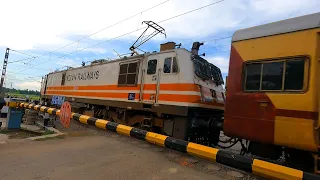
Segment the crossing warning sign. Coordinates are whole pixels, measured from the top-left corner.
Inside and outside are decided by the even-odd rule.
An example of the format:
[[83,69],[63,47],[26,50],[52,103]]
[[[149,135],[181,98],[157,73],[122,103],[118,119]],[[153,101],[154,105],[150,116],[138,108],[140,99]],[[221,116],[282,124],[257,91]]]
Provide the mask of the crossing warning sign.
[[62,124],[64,128],[68,128],[70,124],[71,114],[71,107],[70,103],[66,101],[66,102],[63,103],[60,110],[60,116],[59,114],[61,124]]

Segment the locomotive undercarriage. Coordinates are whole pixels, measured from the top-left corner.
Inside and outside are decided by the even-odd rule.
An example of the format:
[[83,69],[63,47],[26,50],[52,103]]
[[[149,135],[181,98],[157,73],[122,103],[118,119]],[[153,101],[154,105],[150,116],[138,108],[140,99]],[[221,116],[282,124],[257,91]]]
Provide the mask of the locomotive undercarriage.
[[222,130],[223,118],[223,111],[216,111],[216,116],[212,116],[212,110],[201,111],[204,113],[198,113],[200,109],[190,109],[188,115],[189,116],[183,116],[160,113],[145,111],[128,109],[99,105],[93,105],[87,104],[79,105],[79,102],[78,105],[74,106],[73,111],[82,114],[91,116],[102,119],[106,119],[110,121],[142,129],[149,131],[158,133],[189,141],[208,146],[217,146],[219,142],[219,137]]

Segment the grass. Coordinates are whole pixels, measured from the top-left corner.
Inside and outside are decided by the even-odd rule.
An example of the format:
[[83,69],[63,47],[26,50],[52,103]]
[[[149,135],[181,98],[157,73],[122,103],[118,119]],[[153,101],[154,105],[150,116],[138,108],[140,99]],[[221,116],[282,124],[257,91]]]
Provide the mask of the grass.
[[20,98],[26,98],[26,96],[29,96],[29,99],[34,100],[39,100],[40,98],[40,96],[36,95],[23,94],[15,93],[6,93],[5,96],[9,95],[12,96]]
[[49,130],[46,130],[46,131],[41,134],[41,135],[45,135],[54,134],[54,132]]
[[65,135],[58,135],[60,136],[50,137],[49,137],[37,139],[34,141],[43,141],[57,139],[64,139],[65,137]]
[[30,137],[33,137],[41,135],[41,133],[38,133],[24,130],[20,129],[14,129],[12,130],[1,130],[0,132],[1,134],[5,134],[9,136],[9,139],[22,139]]
[[15,129],[11,130],[5,129],[0,131],[0,134],[5,134],[9,136],[9,139],[22,139],[30,137],[41,136],[48,135],[56,133],[55,132],[47,130],[45,132],[41,133],[34,132],[21,129]]

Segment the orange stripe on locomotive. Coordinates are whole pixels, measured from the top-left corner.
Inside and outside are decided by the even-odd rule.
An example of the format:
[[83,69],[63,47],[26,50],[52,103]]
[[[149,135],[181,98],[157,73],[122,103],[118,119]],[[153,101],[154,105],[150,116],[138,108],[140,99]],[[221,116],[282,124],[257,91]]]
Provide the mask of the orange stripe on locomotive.
[[[138,91],[140,87],[140,85],[137,87],[119,87],[116,85],[106,85],[102,86],[78,86],[80,87],[66,86],[48,87],[47,94],[50,95],[55,95],[75,97],[81,97],[92,98],[96,97],[103,98],[116,98],[124,100],[128,100],[128,93],[133,90]],[[224,107],[224,104],[213,102],[201,102],[201,96],[199,92],[199,86],[195,84],[161,84],[160,90],[167,91],[167,93],[173,92],[177,92],[181,91],[183,92],[188,91],[187,94],[167,94],[159,93],[159,101],[175,102],[194,103],[204,104],[213,106]],[[144,90],[151,91],[155,91],[157,87],[153,84],[148,84],[144,86]],[[153,94],[147,93],[143,93],[143,99],[150,100]],[[139,93],[135,93],[135,99],[139,100]],[[108,92],[108,90],[118,90],[118,92]]]

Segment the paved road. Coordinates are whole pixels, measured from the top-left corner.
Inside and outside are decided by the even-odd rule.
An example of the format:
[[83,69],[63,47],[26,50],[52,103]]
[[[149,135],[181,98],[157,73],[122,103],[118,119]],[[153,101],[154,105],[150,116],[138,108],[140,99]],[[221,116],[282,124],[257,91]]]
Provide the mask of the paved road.
[[232,174],[238,174],[234,171],[226,171],[217,164],[202,161],[178,152],[152,145],[129,137],[125,137],[118,135],[113,135],[109,137],[97,135],[81,136],[77,137],[67,137],[63,139],[54,139],[42,141],[32,141],[26,140],[18,143],[16,142],[4,144],[0,144],[0,149],[1,153],[0,160],[0,180],[11,179],[17,180],[22,179],[92,179],[131,179],[149,179],[153,180],[176,179],[208,179],[213,180],[228,179],[232,179]]

